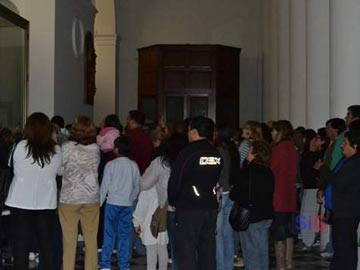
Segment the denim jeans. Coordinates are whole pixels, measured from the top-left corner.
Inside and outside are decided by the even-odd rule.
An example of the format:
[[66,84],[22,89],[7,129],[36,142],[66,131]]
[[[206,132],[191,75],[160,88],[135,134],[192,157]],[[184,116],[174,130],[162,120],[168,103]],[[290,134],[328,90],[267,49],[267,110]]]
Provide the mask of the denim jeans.
[[233,264],[234,250],[234,233],[232,228],[229,222],[229,217],[230,213],[233,203],[229,198],[229,194],[224,194],[222,198],[222,206],[217,218],[217,223],[216,246],[216,258],[217,270],[234,270]]
[[111,269],[111,257],[116,239],[117,241],[118,270],[130,269],[129,257],[130,235],[132,228],[132,222],[133,206],[120,206],[108,204],[106,202],[105,209],[104,232],[102,252],[100,258],[100,264],[99,264],[101,268],[107,268]]
[[240,237],[243,253],[245,265],[246,269],[253,270],[269,270],[269,230],[272,220],[265,220],[255,223],[251,223],[246,231],[240,232]]

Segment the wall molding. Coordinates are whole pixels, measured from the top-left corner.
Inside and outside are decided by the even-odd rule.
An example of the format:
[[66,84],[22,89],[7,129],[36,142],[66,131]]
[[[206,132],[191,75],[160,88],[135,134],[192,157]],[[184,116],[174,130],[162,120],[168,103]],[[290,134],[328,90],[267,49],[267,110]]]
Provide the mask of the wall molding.
[[119,38],[120,37],[116,34],[107,34],[101,35],[95,35],[94,41],[95,39],[95,45],[98,46],[116,46],[118,42]]

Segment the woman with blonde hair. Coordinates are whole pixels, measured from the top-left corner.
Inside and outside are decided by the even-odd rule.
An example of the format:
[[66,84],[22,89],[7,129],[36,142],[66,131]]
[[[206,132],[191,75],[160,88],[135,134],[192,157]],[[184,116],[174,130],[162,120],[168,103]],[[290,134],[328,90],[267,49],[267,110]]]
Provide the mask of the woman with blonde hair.
[[251,146],[251,142],[256,141],[261,141],[263,140],[263,136],[261,123],[254,121],[247,121],[244,125],[242,129],[242,138],[244,139],[242,143],[241,143],[239,147],[240,161],[240,165],[241,167],[243,163],[246,158]]
[[[240,157],[240,167],[241,169],[251,147],[252,142],[257,141],[263,141],[263,136],[261,123],[254,121],[247,121],[244,125],[242,129],[242,134],[241,136],[243,139],[238,149]],[[240,267],[244,266],[242,258],[241,258],[238,250],[240,246],[239,244],[240,242],[239,233],[235,233],[235,253],[236,257],[237,257],[233,266]]]
[[80,222],[85,243],[85,270],[98,270],[97,235],[99,219],[99,197],[98,168],[100,160],[100,151],[96,141],[96,128],[89,118],[84,116],[79,116],[71,127],[70,140],[62,146],[63,154],[63,180],[60,196],[59,213],[60,221],[63,232],[63,270],[73,270],[75,266],[76,247],[78,231],[78,223]]

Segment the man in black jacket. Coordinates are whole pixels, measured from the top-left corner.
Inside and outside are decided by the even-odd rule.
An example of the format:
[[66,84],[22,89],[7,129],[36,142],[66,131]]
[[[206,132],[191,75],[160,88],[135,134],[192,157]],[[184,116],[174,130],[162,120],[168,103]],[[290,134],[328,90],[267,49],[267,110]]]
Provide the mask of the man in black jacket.
[[216,194],[216,185],[218,181],[222,167],[221,157],[215,146],[210,143],[214,136],[215,123],[210,119],[203,117],[196,117],[191,120],[189,127],[188,136],[190,143],[179,155],[173,166],[168,187],[168,199],[170,204],[176,208],[175,251],[179,270],[215,270],[216,266],[216,251],[215,236],[218,204]]

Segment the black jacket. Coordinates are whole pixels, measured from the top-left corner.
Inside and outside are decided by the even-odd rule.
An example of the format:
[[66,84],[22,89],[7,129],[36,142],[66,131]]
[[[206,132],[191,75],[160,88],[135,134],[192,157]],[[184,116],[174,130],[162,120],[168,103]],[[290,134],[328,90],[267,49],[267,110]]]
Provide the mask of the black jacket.
[[[230,193],[230,198],[237,203],[244,207],[248,207],[251,203],[250,218],[250,223],[255,223],[264,220],[268,219],[272,219],[273,213],[273,204],[274,182],[274,176],[270,168],[259,164],[245,162],[241,170],[239,182],[233,187]],[[251,179],[251,183],[250,191],[251,197],[249,201],[249,188],[250,178]]]
[[185,149],[181,151],[173,166],[168,186],[168,196],[169,204],[177,208],[190,209],[201,209],[206,210],[217,209],[218,205],[216,197],[215,188],[219,178],[222,167],[222,163],[221,156],[215,147],[206,140],[201,140],[190,143]]
[[333,186],[333,208],[334,218],[347,218],[360,217],[360,154],[356,154],[348,159],[335,176],[332,182]]

